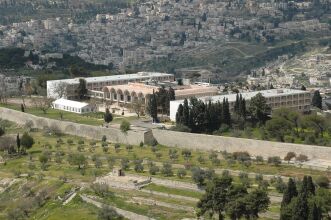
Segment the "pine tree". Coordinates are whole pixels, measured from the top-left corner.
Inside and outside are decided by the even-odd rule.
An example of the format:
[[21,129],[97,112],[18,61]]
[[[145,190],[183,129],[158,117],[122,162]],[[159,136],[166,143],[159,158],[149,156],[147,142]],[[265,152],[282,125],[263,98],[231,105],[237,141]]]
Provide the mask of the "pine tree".
[[316,90],[314,93],[313,97],[312,98],[312,105],[320,109],[322,109],[322,98],[320,94],[319,90]]

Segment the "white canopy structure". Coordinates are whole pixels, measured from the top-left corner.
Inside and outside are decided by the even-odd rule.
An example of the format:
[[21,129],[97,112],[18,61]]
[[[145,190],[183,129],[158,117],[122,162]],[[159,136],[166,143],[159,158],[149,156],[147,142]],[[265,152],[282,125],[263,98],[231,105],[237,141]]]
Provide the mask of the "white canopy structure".
[[81,114],[92,112],[94,111],[94,107],[89,104],[89,103],[74,101],[61,98],[53,102],[53,108],[56,109],[71,112]]

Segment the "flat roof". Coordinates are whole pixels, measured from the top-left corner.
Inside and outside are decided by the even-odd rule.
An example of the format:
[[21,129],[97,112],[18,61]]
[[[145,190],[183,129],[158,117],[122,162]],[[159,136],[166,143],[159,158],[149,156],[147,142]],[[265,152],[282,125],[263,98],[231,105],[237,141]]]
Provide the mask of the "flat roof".
[[75,101],[65,99],[61,98],[62,99],[59,99],[53,102],[53,104],[57,104],[70,107],[81,108],[85,107],[89,105],[88,103]]
[[[253,97],[260,93],[265,97],[267,98],[270,97],[274,97],[295,94],[303,94],[310,93],[307,91],[291,89],[273,89],[269,90],[265,90],[257,91],[250,92],[240,93],[244,99],[249,100]],[[210,96],[198,98],[198,99],[203,101],[206,102],[210,100],[210,101],[215,102],[219,101],[222,102],[224,98],[228,99],[229,102],[235,102],[237,94],[235,92],[234,94],[230,94],[214,96]],[[170,102],[176,102],[181,103],[185,100],[175,100],[173,101]]]
[[91,77],[82,77],[70,79],[52,80],[46,82],[62,82],[70,84],[74,84],[79,83],[79,79],[82,78],[84,78],[85,79],[87,83],[99,82],[110,81],[125,80],[136,79],[140,79],[156,77],[167,76],[173,76],[172,74],[157,72],[137,72],[139,73],[131,74],[113,75],[109,76]]

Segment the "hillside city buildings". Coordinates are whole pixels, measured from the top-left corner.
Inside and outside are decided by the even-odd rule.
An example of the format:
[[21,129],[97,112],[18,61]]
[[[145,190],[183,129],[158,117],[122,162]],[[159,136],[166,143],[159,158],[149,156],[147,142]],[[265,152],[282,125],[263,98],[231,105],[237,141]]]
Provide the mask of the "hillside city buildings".
[[[53,56],[44,55],[45,59],[52,56],[61,57],[61,53],[66,53],[78,56],[88,62],[122,68],[148,61],[166,58],[174,54],[185,52],[189,53],[200,47],[220,40],[225,41],[230,38],[245,39],[249,41],[264,42],[280,39],[285,39],[290,35],[294,35],[298,33],[320,33],[326,35],[330,32],[330,25],[322,20],[315,19],[305,13],[315,5],[313,1],[298,2],[280,1],[265,1],[261,2],[249,0],[245,1],[208,1],[194,0],[190,1],[184,0],[151,0],[140,4],[132,8],[123,9],[119,14],[98,14],[95,18],[82,23],[76,23],[70,18],[50,18],[43,20],[33,20],[0,26],[0,47],[17,47],[29,50],[47,51]],[[293,8],[302,13],[294,13],[290,21],[283,20]],[[330,4],[326,1],[318,1],[322,4]],[[272,17],[276,19],[265,19]]]

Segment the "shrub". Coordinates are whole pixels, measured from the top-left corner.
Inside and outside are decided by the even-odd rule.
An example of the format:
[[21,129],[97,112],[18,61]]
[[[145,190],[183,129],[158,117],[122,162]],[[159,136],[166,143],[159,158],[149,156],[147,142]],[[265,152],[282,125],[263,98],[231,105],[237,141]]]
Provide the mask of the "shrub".
[[276,180],[275,184],[274,185],[276,189],[279,193],[284,193],[284,192],[287,187],[287,186],[283,181],[281,177],[277,177]]
[[119,143],[115,143],[114,147],[116,152],[118,152],[120,148],[121,147]]
[[265,159],[261,156],[256,156],[256,160],[255,158],[256,163],[261,164],[263,164],[264,160]]
[[185,177],[187,173],[185,169],[181,168],[177,170],[177,175],[180,179],[181,178]]
[[255,176],[255,180],[257,183],[261,183],[259,182],[263,181],[263,175],[261,174],[256,174]]
[[126,145],[126,150],[130,152],[131,150],[132,152],[133,146],[132,145]]
[[296,157],[296,160],[300,162],[304,162],[308,161],[308,157],[306,155],[300,154],[300,155]]
[[124,133],[127,133],[128,130],[129,132],[131,125],[127,120],[123,120],[120,126],[120,130]]
[[184,157],[185,160],[189,160],[192,156],[192,152],[190,150],[184,149],[185,150],[181,150],[183,151],[181,152],[183,157]]
[[329,186],[330,182],[328,178],[329,177],[323,176],[318,176],[315,181],[317,185],[323,188],[328,188]]
[[149,168],[149,173],[152,175],[156,175],[157,172],[159,172],[159,169],[156,165],[152,164]]
[[206,171],[205,169],[205,178],[209,180],[212,180],[214,178],[215,174],[215,170],[211,169],[207,169]]
[[118,220],[124,219],[121,215],[116,212],[117,211],[112,208],[112,207],[105,205],[103,205],[99,211],[98,215],[98,219],[101,220],[107,220],[111,219]]
[[218,158],[218,154],[215,152],[211,152],[209,155],[209,159],[211,160],[216,159]]
[[220,159],[216,158],[213,158],[212,160],[212,164],[216,166],[219,166],[221,162]]
[[135,171],[140,173],[144,171],[144,167],[142,163],[144,161],[140,160],[135,160],[134,163],[135,164],[134,169]]
[[94,160],[95,164],[96,169],[97,168],[101,168],[102,166],[102,162],[100,158],[96,158],[95,162]]
[[107,140],[107,138],[104,134],[101,141],[104,142],[108,141]]
[[230,174],[229,170],[223,170],[222,175],[224,177],[230,176]]
[[263,190],[267,190],[270,185],[269,185],[268,181],[264,180],[263,180],[259,182],[258,188]]
[[80,145],[84,145],[84,140],[80,139],[77,143]]
[[191,173],[192,171],[192,180],[200,187],[204,186],[205,184],[205,180],[206,174],[205,176],[205,171],[199,167],[193,167]]
[[145,146],[143,145],[145,144],[141,141],[139,145],[141,147]]
[[201,155],[200,154],[198,158],[197,159],[197,160],[200,164],[204,164],[205,162],[205,158]]
[[271,157],[268,157],[268,163],[271,164],[276,165],[274,166],[279,166],[281,164],[281,160],[279,156],[275,156]]
[[72,145],[73,144],[73,140],[71,139],[67,139],[67,144]]
[[94,191],[97,196],[104,197],[112,196],[114,195],[109,189],[108,185],[104,183],[93,183],[91,187],[93,191]]
[[284,160],[288,162],[289,163],[292,159],[296,157],[296,154],[293,152],[288,152],[286,156],[285,155]]
[[175,160],[179,158],[178,157],[177,150],[175,149],[169,149],[169,157],[171,160]]
[[127,158],[123,158],[121,161],[121,167],[124,171],[125,170],[129,169],[130,165],[129,164],[129,160]]
[[29,149],[33,146],[35,142],[34,143],[34,139],[27,133],[24,133],[21,139],[21,144],[24,148]]
[[188,127],[182,124],[175,124],[177,125],[171,128],[172,131],[185,132],[191,132],[191,129]]
[[238,162],[242,162],[246,161],[251,160],[250,155],[248,152],[235,152],[232,154],[234,159],[240,161]]
[[161,172],[164,176],[168,177],[173,176],[172,165],[170,163],[166,162],[167,163],[163,163],[163,166]]

